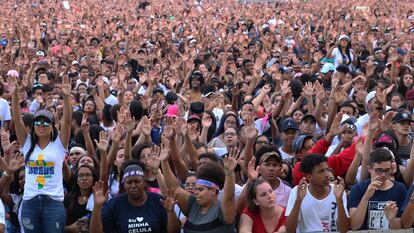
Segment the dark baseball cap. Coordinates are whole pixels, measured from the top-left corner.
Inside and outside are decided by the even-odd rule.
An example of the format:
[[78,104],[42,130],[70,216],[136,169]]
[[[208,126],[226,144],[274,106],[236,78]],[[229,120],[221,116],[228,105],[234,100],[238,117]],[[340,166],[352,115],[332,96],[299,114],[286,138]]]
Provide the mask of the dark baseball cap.
[[309,138],[313,138],[313,136],[312,135],[304,134],[300,134],[293,140],[292,145],[293,152],[297,153],[299,151],[303,148],[305,140]]
[[297,123],[291,118],[286,118],[281,124],[281,130],[284,131],[291,129],[298,130],[299,130]]
[[309,115],[305,115],[302,119],[301,122],[305,121],[306,120],[310,120],[314,123],[316,123],[316,119],[313,115],[307,114]]
[[409,114],[405,112],[398,112],[393,118],[392,122],[395,123],[403,122],[406,121],[410,122],[414,122],[412,119],[411,114]]

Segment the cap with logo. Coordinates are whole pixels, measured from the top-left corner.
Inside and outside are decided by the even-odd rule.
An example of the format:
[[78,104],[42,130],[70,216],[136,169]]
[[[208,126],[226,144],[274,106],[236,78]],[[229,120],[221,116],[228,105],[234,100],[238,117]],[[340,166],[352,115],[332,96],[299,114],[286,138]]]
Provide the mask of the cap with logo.
[[299,130],[297,123],[291,118],[288,118],[284,120],[281,124],[281,129],[282,131],[286,131],[290,129]]
[[405,112],[398,112],[393,118],[392,122],[395,123],[403,122],[406,121],[410,122],[414,122],[412,119],[411,115]]

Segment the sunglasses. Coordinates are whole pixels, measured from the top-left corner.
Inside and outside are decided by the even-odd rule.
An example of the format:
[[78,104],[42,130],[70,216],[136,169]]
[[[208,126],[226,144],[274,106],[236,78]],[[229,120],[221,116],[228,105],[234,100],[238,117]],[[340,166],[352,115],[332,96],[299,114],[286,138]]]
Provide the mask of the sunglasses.
[[39,126],[43,125],[44,127],[48,127],[52,124],[51,123],[50,121],[42,120],[37,120],[39,121],[35,121],[34,124],[35,126]]

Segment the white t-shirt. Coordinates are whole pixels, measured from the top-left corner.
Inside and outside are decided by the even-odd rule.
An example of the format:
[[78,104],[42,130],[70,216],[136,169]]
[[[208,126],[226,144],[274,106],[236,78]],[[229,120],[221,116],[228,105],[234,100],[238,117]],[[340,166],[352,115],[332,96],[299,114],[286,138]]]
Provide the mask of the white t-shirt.
[[[51,142],[42,150],[37,144],[34,149],[29,158],[29,160],[26,164],[25,174],[26,180],[24,188],[23,200],[29,200],[39,195],[46,195],[57,201],[63,201],[64,199],[63,179],[62,170],[65,155],[67,151],[64,147],[58,135],[55,141]],[[21,152],[26,155],[30,148],[31,142],[31,136],[28,135],[24,144],[21,148]]]
[[10,107],[8,103],[5,99],[1,98],[0,99],[0,116],[1,126],[4,126],[4,121],[10,121],[11,119],[11,114]]
[[354,58],[353,55],[353,52],[351,48],[350,54],[350,58],[349,58],[347,54],[344,54],[345,57],[347,57],[348,61],[346,62],[344,62],[343,57],[341,53],[338,48],[339,47],[337,47],[333,49],[332,54],[331,54],[334,59],[334,64],[335,68],[339,66],[341,64],[347,64],[351,58],[351,63],[350,63],[351,65]]
[[[338,231],[337,220],[337,204],[335,196],[333,191],[334,189],[332,184],[331,189],[329,195],[325,198],[323,200],[319,200],[313,197],[309,190],[309,184],[307,187],[307,193],[302,201],[299,214],[298,225],[296,231],[301,233],[310,232]],[[297,194],[297,186],[295,186],[290,193],[285,215],[289,216],[294,206],[296,200]],[[346,207],[347,205],[347,201],[345,193],[343,195],[343,204],[345,208],[346,214],[348,214]]]
[[109,105],[113,106],[117,104],[118,104],[118,100],[117,97],[116,97],[111,94],[105,99],[105,101],[104,102]]
[[291,159],[291,158],[295,156],[293,156],[289,154],[284,151],[283,151],[282,147],[279,147],[278,150],[281,155],[283,161],[284,160]]
[[5,215],[5,208],[0,198],[0,225],[4,225],[4,228],[6,228]]

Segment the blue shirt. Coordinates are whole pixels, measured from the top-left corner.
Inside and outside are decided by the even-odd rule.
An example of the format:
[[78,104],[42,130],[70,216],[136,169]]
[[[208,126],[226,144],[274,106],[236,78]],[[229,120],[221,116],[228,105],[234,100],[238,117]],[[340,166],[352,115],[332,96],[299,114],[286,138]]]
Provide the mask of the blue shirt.
[[[375,191],[374,195],[369,199],[368,203],[367,212],[366,211],[364,222],[359,230],[366,230],[385,229],[389,229],[389,224],[384,214],[384,209],[388,201],[395,201],[397,205],[399,210],[401,210],[403,205],[404,200],[407,192],[405,185],[399,182],[395,181],[393,186],[387,190],[379,190]],[[358,206],[367,189],[371,182],[371,180],[366,180],[362,182],[355,185],[352,189],[350,194],[350,198],[348,204],[348,209],[353,208],[358,208]],[[401,217],[401,211],[398,212],[397,217]]]
[[127,194],[122,194],[108,201],[104,206],[102,213],[102,220],[104,232],[109,233],[114,232],[118,233],[141,232],[167,233],[167,213],[166,211],[160,202],[161,196],[154,193],[147,192],[148,199],[142,206],[134,206],[129,203]]

